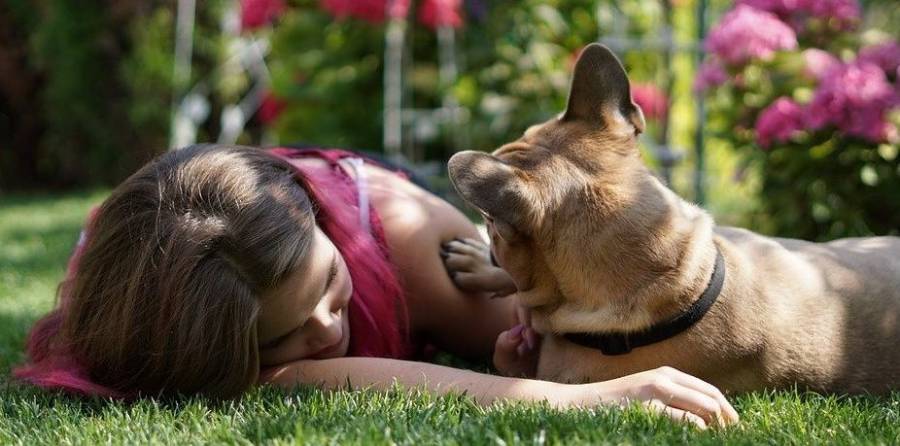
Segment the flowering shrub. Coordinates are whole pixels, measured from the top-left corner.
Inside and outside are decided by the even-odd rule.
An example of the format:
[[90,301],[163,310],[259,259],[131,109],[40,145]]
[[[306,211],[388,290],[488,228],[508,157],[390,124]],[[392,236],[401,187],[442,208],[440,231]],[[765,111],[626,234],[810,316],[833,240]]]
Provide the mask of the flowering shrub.
[[738,5],[746,5],[760,11],[775,13],[779,18],[799,32],[814,31],[821,31],[829,28],[834,31],[849,30],[858,24],[860,17],[860,8],[856,0],[738,0]]
[[761,111],[755,125],[757,132],[757,142],[764,148],[769,148],[773,141],[783,143],[788,141],[804,128],[804,114],[801,106],[792,100],[786,97],[779,97],[776,101]]
[[898,157],[898,126],[900,122],[899,45],[894,39],[884,37],[874,45],[861,45],[861,10],[856,0],[740,0],[710,32],[706,45],[707,58],[695,77],[695,89],[707,92],[710,102],[709,122],[718,137],[726,140],[746,156],[747,165],[756,167],[761,178],[760,213],[750,218],[757,228],[774,234],[822,240],[851,235],[900,233],[900,161]]
[[732,65],[741,65],[753,59],[770,60],[777,51],[785,49],[793,49],[797,47],[797,37],[793,29],[783,22],[774,14],[745,5],[739,5],[734,9],[726,14],[719,26],[710,32],[706,45],[707,50],[717,55],[723,61]]
[[846,135],[859,137],[873,143],[892,141],[896,142],[896,125],[885,121],[888,111],[899,104],[897,91],[887,80],[885,74],[877,64],[858,60],[852,63],[839,65],[827,71],[823,77],[808,107],[809,116],[808,123],[810,130],[822,129],[830,125]]

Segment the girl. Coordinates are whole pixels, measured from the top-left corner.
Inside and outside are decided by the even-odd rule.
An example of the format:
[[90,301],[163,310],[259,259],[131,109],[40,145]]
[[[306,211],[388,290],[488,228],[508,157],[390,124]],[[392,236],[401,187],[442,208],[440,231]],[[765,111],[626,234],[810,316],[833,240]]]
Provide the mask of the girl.
[[465,392],[484,405],[499,400],[546,400],[559,407],[623,404],[635,399],[668,415],[705,427],[709,422],[735,422],[737,414],[715,387],[667,367],[601,383],[570,385],[483,374],[414,361],[428,344],[466,358],[496,358],[501,371],[528,370],[536,357],[536,344],[517,322],[513,299],[489,299],[476,287],[467,293],[452,283],[442,264],[442,244],[457,238],[480,239],[477,230],[458,210],[392,171],[343,151],[272,149],[206,145],[168,152],[138,171],[116,188],[89,222],[83,242],[71,259],[69,273],[61,286],[59,307],[35,325],[28,341],[29,364],[17,370],[17,376],[39,386],[114,397],[197,393],[215,397],[235,397],[261,381],[290,388],[304,382],[335,390],[349,383],[355,388],[389,388],[395,381],[408,387],[423,386],[434,392]]

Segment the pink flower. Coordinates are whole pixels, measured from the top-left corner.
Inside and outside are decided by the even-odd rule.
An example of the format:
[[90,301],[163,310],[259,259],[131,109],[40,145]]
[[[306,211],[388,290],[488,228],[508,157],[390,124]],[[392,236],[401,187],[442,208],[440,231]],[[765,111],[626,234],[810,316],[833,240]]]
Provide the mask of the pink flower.
[[463,22],[461,12],[462,0],[424,0],[420,8],[419,17],[419,21],[423,24],[433,29],[443,26],[449,26],[455,28],[462,26]]
[[342,18],[351,17],[361,19],[373,23],[382,23],[386,18],[401,18],[407,15],[410,4],[410,0],[320,0],[320,6],[338,18]]
[[265,126],[269,125],[278,118],[288,103],[282,99],[277,97],[270,92],[266,92],[263,98],[258,111],[258,118],[261,124]]
[[803,51],[802,55],[805,63],[805,67],[804,71],[807,76],[819,80],[823,78],[832,70],[841,66],[841,61],[831,54],[823,50],[816,48],[810,48]]
[[753,59],[770,60],[776,51],[796,48],[798,44],[795,32],[775,15],[769,12],[761,11],[750,6],[741,4],[726,14],[723,18],[709,34],[706,44],[706,49],[716,55],[726,63],[739,66]]
[[794,29],[798,31],[805,29],[806,21],[811,17],[835,24],[837,29],[842,30],[850,29],[860,21],[860,7],[857,0],[738,0],[737,5],[746,5],[762,11],[771,12],[787,23],[793,25]]
[[867,62],[872,63],[878,66],[887,73],[894,73],[900,66],[900,44],[892,40],[883,43],[866,47],[860,50],[857,60],[859,62]]
[[808,108],[808,124],[813,129],[819,129],[829,125],[833,125],[848,135],[857,136],[872,142],[883,142],[896,131],[890,123],[885,120],[887,112],[900,104],[900,97],[887,80],[884,71],[873,63],[857,61],[840,67],[829,72],[819,85]]
[[279,16],[286,9],[284,0],[241,0],[240,5],[241,30],[252,30],[267,25]]
[[785,97],[780,97],[760,112],[755,125],[757,142],[762,148],[768,148],[774,142],[784,143],[804,128],[804,112],[801,106],[795,102]]
[[710,88],[724,84],[728,79],[728,74],[718,61],[713,59],[707,59],[699,68],[695,78],[693,87],[695,92],[702,92]]
[[804,9],[808,11],[813,17],[836,23],[837,29],[844,30],[853,28],[860,20],[861,10],[857,0],[804,0],[799,2],[804,4]]
[[667,114],[668,108],[668,99],[665,93],[655,85],[647,83],[632,84],[631,91],[633,100],[642,110],[646,118],[652,120],[664,120]]

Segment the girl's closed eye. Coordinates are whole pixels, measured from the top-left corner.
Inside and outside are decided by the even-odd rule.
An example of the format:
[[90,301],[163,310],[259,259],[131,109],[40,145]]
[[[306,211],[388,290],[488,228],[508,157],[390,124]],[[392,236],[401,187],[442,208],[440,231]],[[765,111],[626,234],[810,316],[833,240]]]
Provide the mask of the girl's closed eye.
[[[336,250],[331,262],[323,289],[321,294],[323,298],[331,288],[337,276],[338,270],[337,255],[338,255]],[[264,350],[276,348],[292,335],[303,328],[306,323],[305,321],[292,330],[285,334],[260,345],[260,350]]]
[[327,292],[331,287],[337,275],[338,271],[337,256],[337,252],[332,260],[329,270],[324,291]]
[[277,347],[286,339],[290,336],[297,331],[302,328],[303,324],[287,333],[286,334],[260,345],[258,349],[263,350],[271,349]]

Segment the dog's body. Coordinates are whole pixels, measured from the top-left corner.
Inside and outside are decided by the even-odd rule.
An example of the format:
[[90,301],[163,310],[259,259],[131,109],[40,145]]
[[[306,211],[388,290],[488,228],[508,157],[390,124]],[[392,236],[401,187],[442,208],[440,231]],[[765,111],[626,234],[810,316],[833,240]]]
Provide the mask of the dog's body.
[[[637,348],[625,355],[607,356],[596,350],[576,345],[560,337],[548,336],[541,351],[538,378],[565,382],[584,382],[606,380],[665,365],[686,371],[729,391],[744,391],[765,388],[781,388],[793,385],[828,392],[884,392],[900,387],[900,252],[900,238],[888,237],[838,240],[824,245],[797,240],[768,238],[742,229],[702,225],[692,237],[713,242],[726,258],[725,288],[707,314],[690,329],[665,341]],[[543,332],[622,331],[626,324],[604,324],[615,317],[596,315],[597,322],[588,326],[572,324],[577,318],[561,314],[546,321],[538,329]],[[693,266],[699,277],[709,277],[713,253],[700,254],[709,261]],[[665,312],[647,319],[654,322],[665,319]],[[593,280],[589,271],[583,270],[585,282]]]
[[[494,254],[516,283],[520,302],[531,309],[533,328],[545,335],[537,371],[539,378],[566,382],[602,381],[669,364],[730,391],[798,386],[826,392],[883,392],[900,387],[900,237],[852,238],[821,244],[789,239],[767,238],[743,229],[716,227],[708,213],[683,201],[657,180],[641,162],[635,141],[644,124],[640,110],[631,103],[626,74],[614,56],[600,45],[590,45],[578,60],[567,110],[562,116],[528,130],[522,138],[492,153],[462,152],[449,161],[451,178],[462,196],[486,215]],[[687,311],[709,285],[718,249],[725,260],[725,286],[705,315],[686,330],[667,339],[613,357],[558,336],[569,333],[638,332]]]

